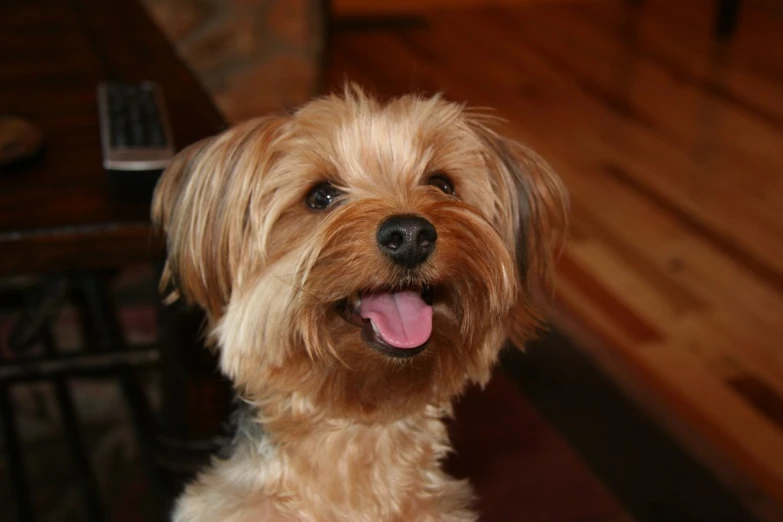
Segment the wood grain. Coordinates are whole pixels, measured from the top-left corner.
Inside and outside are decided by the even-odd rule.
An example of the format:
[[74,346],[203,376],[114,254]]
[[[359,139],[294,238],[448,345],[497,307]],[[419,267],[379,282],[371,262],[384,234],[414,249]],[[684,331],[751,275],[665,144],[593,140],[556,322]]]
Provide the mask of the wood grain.
[[543,3],[583,1],[591,0],[374,0],[370,2],[363,0],[331,0],[331,8],[334,13],[343,16],[379,16],[396,15],[447,9],[455,9],[475,8],[485,6],[514,6],[527,5],[535,3]]
[[160,250],[150,237],[149,193],[134,194],[112,188],[101,162],[96,93],[98,82],[106,80],[134,81],[150,79],[160,82],[165,93],[175,138],[179,148],[220,130],[224,124],[215,106],[140,5],[132,0],[107,3],[95,0],[37,0],[25,2],[11,0],[0,4],[0,48],[10,51],[0,53],[0,113],[18,114],[42,129],[47,145],[42,159],[17,172],[2,173],[0,180],[0,272],[62,271],[85,268],[115,267],[149,261]]
[[712,35],[714,4],[709,1],[650,0],[642,3],[595,1],[493,6],[423,12],[427,27],[336,33],[332,48],[332,84],[338,87],[346,78],[368,85],[383,97],[410,91],[443,91],[449,98],[495,109],[511,122],[508,133],[538,150],[553,163],[571,192],[573,207],[571,240],[558,266],[557,310],[566,322],[602,341],[594,355],[632,387],[636,396],[662,406],[655,409],[670,425],[680,425],[695,453],[713,458],[749,497],[768,499],[761,510],[768,518],[783,517],[783,431],[780,414],[783,398],[783,216],[779,209],[783,188],[783,86],[783,15],[769,2],[747,0],[735,38],[727,44],[717,43]]

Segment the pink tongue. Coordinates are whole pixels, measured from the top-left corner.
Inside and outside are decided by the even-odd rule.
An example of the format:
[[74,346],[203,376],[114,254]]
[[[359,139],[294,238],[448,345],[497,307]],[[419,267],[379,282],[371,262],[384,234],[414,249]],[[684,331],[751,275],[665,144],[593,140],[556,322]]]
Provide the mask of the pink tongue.
[[383,341],[394,347],[404,349],[417,347],[425,343],[430,337],[432,330],[432,308],[423,301],[419,293],[411,291],[403,291],[391,293],[367,294],[362,297],[358,315],[365,319],[370,319]]

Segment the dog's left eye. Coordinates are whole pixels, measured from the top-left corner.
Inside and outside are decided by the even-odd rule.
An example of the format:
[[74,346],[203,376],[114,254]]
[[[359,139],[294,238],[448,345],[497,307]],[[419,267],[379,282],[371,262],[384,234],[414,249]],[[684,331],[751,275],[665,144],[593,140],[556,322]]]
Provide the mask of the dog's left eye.
[[455,195],[455,189],[452,181],[444,174],[439,172],[439,173],[434,174],[429,177],[427,183],[438,188],[446,194],[451,195]]
[[328,182],[321,182],[313,187],[308,193],[305,199],[306,204],[312,209],[317,210],[322,210],[327,208],[333,204],[334,202],[342,193],[341,191]]

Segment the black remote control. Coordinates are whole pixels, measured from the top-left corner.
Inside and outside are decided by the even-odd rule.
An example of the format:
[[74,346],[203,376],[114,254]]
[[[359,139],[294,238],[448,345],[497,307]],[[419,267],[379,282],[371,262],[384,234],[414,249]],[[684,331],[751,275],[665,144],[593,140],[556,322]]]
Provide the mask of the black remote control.
[[168,166],[174,155],[173,139],[162,90],[155,82],[146,81],[137,83],[103,82],[98,87],[98,102],[103,161],[103,165],[113,179],[123,184],[140,182],[146,184],[161,173]]

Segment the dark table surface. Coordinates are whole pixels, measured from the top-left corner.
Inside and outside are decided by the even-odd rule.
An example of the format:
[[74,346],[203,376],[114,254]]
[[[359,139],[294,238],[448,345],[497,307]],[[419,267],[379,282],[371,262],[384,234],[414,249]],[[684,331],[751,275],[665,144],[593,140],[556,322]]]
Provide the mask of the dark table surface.
[[150,241],[149,198],[114,192],[102,167],[95,86],[102,80],[136,81],[148,79],[160,82],[166,97],[177,148],[219,131],[225,125],[215,106],[142,7],[136,0],[3,0],[0,7],[0,113],[23,117],[41,128],[46,137],[46,152],[40,160],[20,170],[0,174],[0,273],[53,271],[114,267],[150,260],[159,248]]

